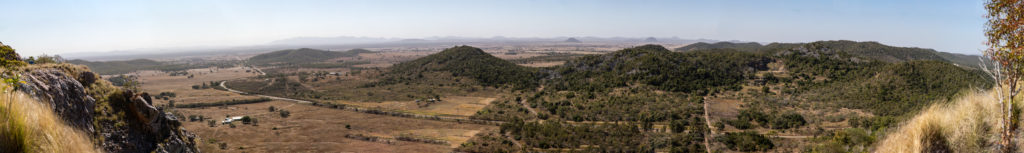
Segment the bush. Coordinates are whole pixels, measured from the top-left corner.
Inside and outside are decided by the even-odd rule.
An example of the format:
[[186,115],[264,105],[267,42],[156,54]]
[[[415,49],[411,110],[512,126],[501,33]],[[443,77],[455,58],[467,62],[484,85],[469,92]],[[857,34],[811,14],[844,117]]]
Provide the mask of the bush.
[[268,112],[273,112],[277,109],[273,106],[269,106],[268,110],[270,111]]
[[284,118],[286,118],[290,116],[290,112],[286,110],[282,109],[279,112],[281,117]]
[[37,64],[46,64],[59,63],[64,60],[59,56],[52,56],[44,54],[42,55],[39,56],[39,57],[35,59],[34,63]]
[[253,120],[254,119],[248,116],[243,116],[241,120],[243,123],[244,124],[250,124]]
[[764,126],[768,125],[768,123],[771,119],[771,116],[768,115],[758,110],[751,109],[746,109],[742,110],[738,113],[740,113],[738,117],[739,120],[748,121],[754,121],[758,123],[759,125]]
[[774,146],[770,139],[762,135],[755,132],[748,131],[736,133],[730,132],[715,139],[725,144],[731,150],[747,152],[754,151],[766,151],[771,150]]
[[752,125],[749,121],[736,119],[737,120],[728,120],[725,122],[729,124],[729,125],[734,127],[738,129],[749,129],[753,127],[753,123]]
[[83,72],[79,74],[78,81],[84,86],[88,86],[96,82],[98,78],[96,74],[92,72],[86,71],[88,72]]
[[722,122],[715,122],[714,125],[716,129],[720,131],[723,130],[724,130],[725,126]]
[[806,125],[806,121],[800,114],[794,113],[790,112],[792,113],[787,113],[775,118],[771,121],[771,127],[774,129],[784,129],[795,128]]

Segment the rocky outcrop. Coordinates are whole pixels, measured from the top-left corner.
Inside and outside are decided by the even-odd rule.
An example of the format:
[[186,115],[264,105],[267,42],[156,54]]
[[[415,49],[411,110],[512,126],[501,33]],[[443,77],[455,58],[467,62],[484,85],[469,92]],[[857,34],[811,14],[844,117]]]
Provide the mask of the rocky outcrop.
[[129,124],[128,128],[121,128],[114,126],[109,127],[109,129],[120,129],[116,132],[105,133],[103,134],[111,139],[106,139],[103,147],[108,151],[117,152],[152,152],[182,153],[199,152],[195,145],[195,136],[181,129],[181,124],[174,115],[154,107],[146,100],[148,94],[136,94],[130,90],[126,90],[119,95],[124,97],[115,98],[126,100],[114,105],[119,105],[126,115],[126,119]]
[[95,106],[96,100],[88,94],[82,84],[61,71],[53,69],[45,69],[27,72],[21,75],[24,82],[21,86],[22,91],[38,99],[42,102],[46,102],[63,120],[74,128],[81,129],[90,133],[96,132],[93,126],[93,111]]
[[[150,152],[169,153],[184,153],[201,152],[196,148],[195,135],[183,130],[180,123],[174,115],[152,106],[149,100],[148,94],[137,94],[131,90],[123,89],[116,90],[104,98],[106,103],[100,103],[90,95],[88,90],[98,88],[99,83],[90,85],[81,84],[96,82],[98,78],[91,72],[78,74],[77,79],[65,71],[58,69],[41,68],[22,73],[22,78],[25,82],[21,84],[21,90],[46,103],[71,126],[86,132],[97,138],[95,143],[107,152],[146,153]],[[124,114],[123,116],[110,114]]]

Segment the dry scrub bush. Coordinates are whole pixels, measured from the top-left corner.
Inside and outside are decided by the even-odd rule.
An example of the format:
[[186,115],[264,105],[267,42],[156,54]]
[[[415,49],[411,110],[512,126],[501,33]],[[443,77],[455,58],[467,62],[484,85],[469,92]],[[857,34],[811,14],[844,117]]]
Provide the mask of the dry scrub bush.
[[988,152],[997,151],[993,147],[999,140],[1001,123],[1000,118],[1000,105],[992,92],[983,92],[973,91],[949,103],[938,103],[926,109],[900,126],[897,130],[893,131],[883,140],[877,144],[876,152],[934,152],[938,151],[953,152]]

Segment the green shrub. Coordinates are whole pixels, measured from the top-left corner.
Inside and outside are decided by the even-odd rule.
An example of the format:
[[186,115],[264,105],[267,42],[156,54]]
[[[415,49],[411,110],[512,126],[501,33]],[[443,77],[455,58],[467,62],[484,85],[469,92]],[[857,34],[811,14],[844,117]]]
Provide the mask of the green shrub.
[[774,145],[772,141],[763,135],[757,133],[755,132],[748,131],[744,132],[739,132],[737,133],[733,132],[727,133],[715,139],[725,144],[731,150],[748,152],[753,151],[767,151],[773,149]]
[[243,116],[241,120],[243,123],[244,124],[250,124],[253,120],[254,119],[248,116]]
[[771,121],[771,128],[776,129],[784,129],[795,128],[806,125],[806,120],[800,114],[794,113],[790,112],[792,113],[787,113],[775,118]]

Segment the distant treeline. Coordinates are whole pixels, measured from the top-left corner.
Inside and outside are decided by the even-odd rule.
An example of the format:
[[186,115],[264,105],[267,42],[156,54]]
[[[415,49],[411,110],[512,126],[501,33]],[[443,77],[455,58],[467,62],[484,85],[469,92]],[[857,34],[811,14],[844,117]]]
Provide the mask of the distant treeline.
[[143,70],[155,70],[167,72],[174,71],[182,71],[191,69],[215,67],[224,68],[233,67],[239,63],[238,61],[221,61],[209,62],[187,63],[178,63],[162,62],[146,59],[140,59],[124,61],[88,61],[78,59],[66,61],[70,63],[84,65],[88,66],[93,71],[105,75],[110,75],[123,74]]

